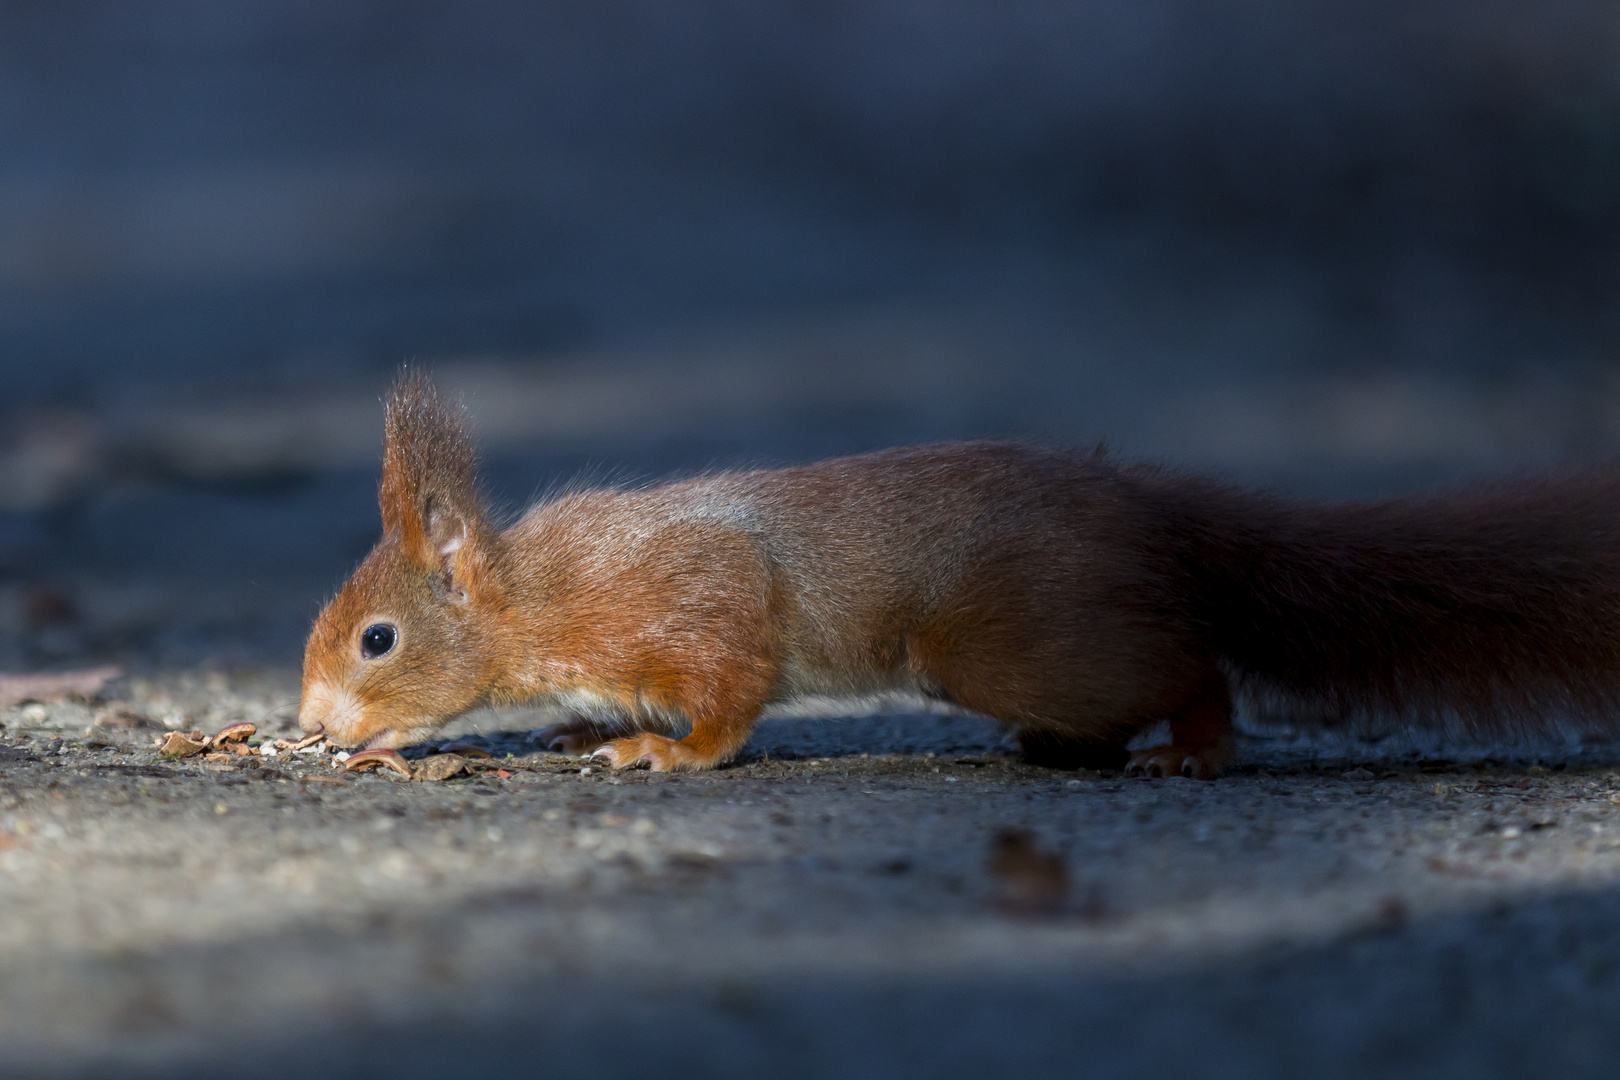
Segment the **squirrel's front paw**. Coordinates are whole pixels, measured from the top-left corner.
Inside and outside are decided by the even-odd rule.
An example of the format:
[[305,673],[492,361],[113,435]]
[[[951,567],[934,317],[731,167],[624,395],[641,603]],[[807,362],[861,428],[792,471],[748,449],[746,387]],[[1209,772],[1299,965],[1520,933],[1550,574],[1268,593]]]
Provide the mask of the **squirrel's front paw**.
[[601,760],[613,769],[622,769],[644,764],[656,772],[709,768],[715,762],[704,758],[680,742],[661,735],[643,733],[635,736],[615,739],[598,748],[592,755],[592,760]]
[[655,771],[668,771],[675,766],[670,751],[675,745],[674,741],[666,737],[647,733],[635,736],[615,739],[606,743],[594,751],[591,756],[593,761],[601,761],[614,769],[623,769],[645,764]]
[[1222,747],[1192,747],[1173,745],[1161,745],[1138,752],[1129,759],[1125,771],[1127,776],[1161,777],[1184,776],[1194,779],[1214,779],[1220,776],[1230,758],[1230,753]]

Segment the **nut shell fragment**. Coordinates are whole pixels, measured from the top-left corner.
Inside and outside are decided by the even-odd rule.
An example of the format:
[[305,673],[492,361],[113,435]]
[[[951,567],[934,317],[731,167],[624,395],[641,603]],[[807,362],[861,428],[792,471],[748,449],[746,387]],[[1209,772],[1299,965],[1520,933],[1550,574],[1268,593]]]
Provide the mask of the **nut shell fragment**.
[[465,758],[478,759],[487,759],[492,757],[490,752],[470,742],[462,741],[455,741],[444,744],[439,747],[439,753],[459,755]]
[[429,757],[417,763],[413,775],[415,779],[426,781],[441,781],[449,779],[467,770],[467,758],[459,754],[447,753]]
[[209,749],[210,741],[207,736],[200,732],[185,733],[179,732],[170,732],[160,740],[158,748],[159,754],[166,757],[177,758],[189,757]]
[[412,776],[410,766],[398,752],[390,749],[368,749],[352,754],[342,765],[343,771],[362,771],[374,768],[383,767],[391,769],[407,778]]
[[250,722],[240,722],[229,725],[222,729],[214,736],[213,741],[216,746],[223,746],[227,743],[245,740],[257,732],[256,725]]
[[281,739],[275,740],[273,744],[274,748],[281,751],[293,751],[300,750],[318,743],[327,737],[324,730],[314,734],[308,735],[296,741]]

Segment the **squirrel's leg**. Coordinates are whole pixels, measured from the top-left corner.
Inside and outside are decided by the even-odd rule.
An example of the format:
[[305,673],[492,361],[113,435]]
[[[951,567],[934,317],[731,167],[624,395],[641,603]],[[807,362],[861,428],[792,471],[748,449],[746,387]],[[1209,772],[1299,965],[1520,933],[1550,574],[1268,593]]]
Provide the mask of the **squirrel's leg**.
[[776,672],[770,662],[756,657],[752,662],[737,665],[726,671],[712,671],[693,681],[670,681],[678,688],[660,703],[664,710],[693,718],[691,733],[678,740],[660,734],[645,732],[609,741],[592,754],[617,770],[645,763],[654,771],[702,770],[727,762],[744,746],[768,696]]
[[1224,674],[1213,667],[1187,706],[1170,718],[1170,743],[1145,749],[1132,755],[1126,766],[1126,774],[1153,777],[1182,775],[1196,779],[1215,779],[1233,758],[1230,686]]
[[757,710],[746,716],[717,717],[713,714],[700,714],[689,735],[678,740],[663,735],[647,732],[612,740],[595,750],[592,757],[601,760],[616,770],[646,764],[655,772],[697,770],[710,768],[729,760],[747,741]]

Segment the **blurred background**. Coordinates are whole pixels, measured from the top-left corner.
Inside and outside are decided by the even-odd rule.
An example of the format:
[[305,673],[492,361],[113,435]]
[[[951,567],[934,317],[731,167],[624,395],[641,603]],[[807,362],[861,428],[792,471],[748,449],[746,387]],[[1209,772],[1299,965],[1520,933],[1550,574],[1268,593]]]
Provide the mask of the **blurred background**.
[[375,539],[381,393],[401,361],[420,362],[469,403],[487,449],[491,492],[507,509],[580,474],[633,481],[718,465],[790,462],[906,441],[988,435],[1093,443],[1311,497],[1365,496],[1609,454],[1620,439],[1620,11],[1603,0],[933,0],[608,0],[463,4],[156,0],[22,0],[0,6],[0,667],[37,669],[105,657],[146,664],[296,664],[309,617]]

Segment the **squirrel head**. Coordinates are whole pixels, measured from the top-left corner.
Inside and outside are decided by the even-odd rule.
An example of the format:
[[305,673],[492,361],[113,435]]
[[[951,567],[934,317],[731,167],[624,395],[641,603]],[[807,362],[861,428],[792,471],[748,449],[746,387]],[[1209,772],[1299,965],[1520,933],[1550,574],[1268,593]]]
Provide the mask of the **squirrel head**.
[[306,645],[299,722],[307,733],[323,730],[338,745],[395,748],[424,740],[451,718],[481,703],[497,676],[490,622],[501,605],[495,574],[500,541],[483,508],[476,478],[476,460],[463,411],[442,401],[426,378],[405,374],[395,385],[387,405],[384,459],[379,495],[384,536],[317,618]]

